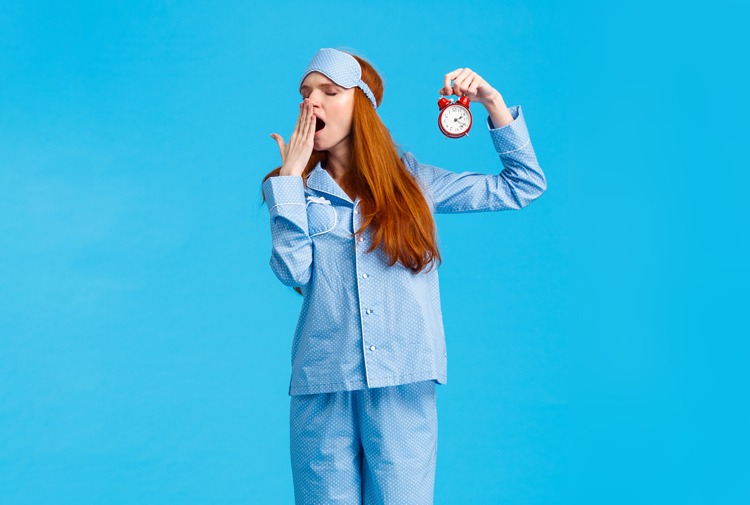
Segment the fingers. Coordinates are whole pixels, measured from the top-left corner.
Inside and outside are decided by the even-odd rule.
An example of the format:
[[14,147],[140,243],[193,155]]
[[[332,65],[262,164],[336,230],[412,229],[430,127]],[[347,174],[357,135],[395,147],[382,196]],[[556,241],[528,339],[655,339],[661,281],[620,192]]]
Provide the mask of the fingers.
[[310,121],[310,116],[312,116],[312,105],[307,98],[300,104],[300,113],[297,124],[295,128],[295,133],[304,137],[303,132],[306,132],[307,127]]
[[478,74],[475,73],[469,77],[464,83],[465,89],[465,94],[473,96],[477,93],[477,89],[481,84],[483,80]]
[[286,147],[284,139],[279,135],[275,133],[272,133],[271,136],[277,143],[278,147],[279,147],[280,153],[282,160],[282,165],[284,160],[285,156]]
[[[304,118],[306,110],[305,109],[306,99],[300,103],[300,109],[296,124],[292,134],[292,137],[295,137],[298,131],[300,131],[304,124]],[[290,141],[291,143],[291,137]]]
[[[293,131],[290,137],[289,143],[293,144],[296,139],[298,132],[304,124],[305,107],[304,109],[305,102],[301,102],[299,114]],[[283,164],[287,157],[287,145],[283,138],[279,135],[273,132],[270,136],[276,141],[279,148]]]
[[461,96],[460,95],[464,94],[465,90],[464,84],[468,77],[469,79],[473,73],[469,68],[464,68],[454,79],[453,90],[453,94]]
[[444,86],[439,92],[444,95],[449,95],[453,94],[453,89],[450,83],[456,76],[458,76],[463,69],[460,68],[448,73],[444,75]]
[[[443,95],[452,95],[474,94],[482,81],[481,77],[469,68],[459,68],[444,75],[444,87],[438,92]],[[451,80],[454,83],[451,85]]]
[[305,123],[303,131],[303,138],[311,143],[315,132],[316,119],[313,113],[313,108],[312,104],[308,102],[306,106],[306,114]]
[[294,131],[291,136],[289,142],[285,147],[283,166],[282,172],[296,175],[300,175],[303,171],[311,155],[314,145],[315,118],[312,104],[306,99],[300,105],[300,112],[297,124]]
[[314,134],[315,122],[315,117],[313,114],[313,106],[306,98],[301,105],[300,114],[297,125],[290,141],[290,145],[294,144],[295,148],[298,142],[312,144],[312,139]]
[[313,113],[313,104],[306,98],[300,105],[300,109],[296,124],[287,144],[281,136],[273,132],[271,136],[278,144],[282,159],[282,169],[281,173],[287,175],[300,175],[310,157],[314,144],[314,136],[316,123],[316,119]]

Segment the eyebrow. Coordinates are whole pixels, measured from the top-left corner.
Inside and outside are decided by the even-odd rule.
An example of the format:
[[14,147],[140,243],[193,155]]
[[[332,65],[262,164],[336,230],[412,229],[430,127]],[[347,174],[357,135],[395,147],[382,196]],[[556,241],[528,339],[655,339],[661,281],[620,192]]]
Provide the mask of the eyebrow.
[[[331,89],[340,89],[339,85],[324,83],[319,86],[320,88]],[[310,88],[312,87],[308,85],[304,85],[300,87],[300,93],[306,90],[312,89]]]

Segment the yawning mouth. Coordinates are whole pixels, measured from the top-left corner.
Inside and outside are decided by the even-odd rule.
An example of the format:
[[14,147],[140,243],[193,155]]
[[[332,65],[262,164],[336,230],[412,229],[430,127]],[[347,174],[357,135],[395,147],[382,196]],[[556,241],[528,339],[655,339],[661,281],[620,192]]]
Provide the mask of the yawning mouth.
[[317,132],[321,130],[325,127],[325,122],[316,116],[316,124],[315,131]]

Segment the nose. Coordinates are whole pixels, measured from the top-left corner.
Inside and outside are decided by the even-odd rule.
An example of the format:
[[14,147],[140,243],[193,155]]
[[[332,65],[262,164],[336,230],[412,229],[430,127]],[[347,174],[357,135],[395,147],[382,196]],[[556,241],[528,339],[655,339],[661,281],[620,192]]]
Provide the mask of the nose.
[[318,89],[313,89],[308,97],[308,100],[312,103],[314,107],[316,107],[320,106],[320,98],[323,92],[323,91]]
[[309,97],[303,99],[303,101],[301,105],[302,106],[306,103],[310,103],[312,106],[313,113],[317,113],[320,107],[317,102],[313,99]]
[[314,112],[315,111],[319,109],[319,105],[317,101],[310,97],[306,98],[304,98],[302,103],[304,104],[309,102],[312,106]]

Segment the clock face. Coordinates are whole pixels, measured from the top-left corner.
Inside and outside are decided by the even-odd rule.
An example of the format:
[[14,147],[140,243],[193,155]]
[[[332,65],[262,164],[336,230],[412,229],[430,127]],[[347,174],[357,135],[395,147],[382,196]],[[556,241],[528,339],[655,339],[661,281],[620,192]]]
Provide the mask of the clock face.
[[457,135],[464,133],[470,128],[471,122],[471,117],[469,112],[465,107],[458,105],[450,105],[444,109],[440,117],[441,125],[446,132]]

